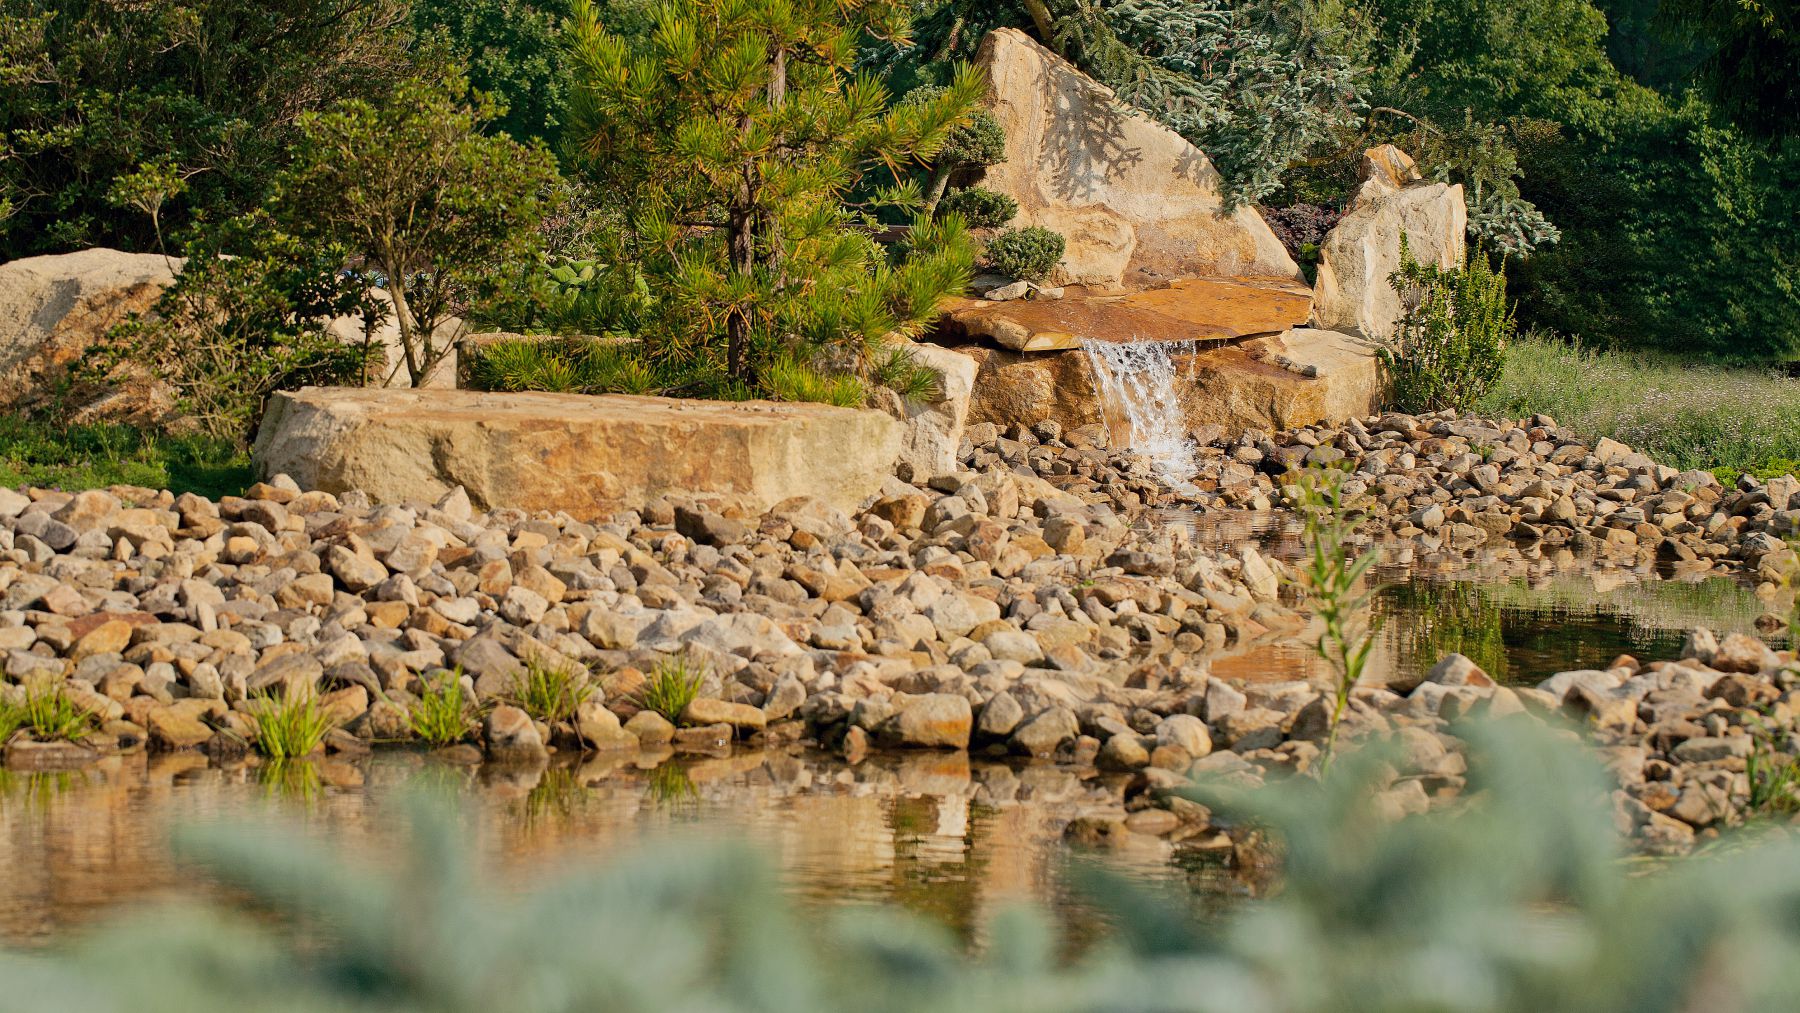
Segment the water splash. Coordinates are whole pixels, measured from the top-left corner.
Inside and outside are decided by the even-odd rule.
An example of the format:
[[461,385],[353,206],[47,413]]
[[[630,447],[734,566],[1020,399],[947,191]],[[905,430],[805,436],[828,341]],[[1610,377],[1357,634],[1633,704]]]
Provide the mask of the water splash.
[[1188,432],[1180,405],[1178,357],[1192,356],[1198,349],[1195,341],[1106,341],[1087,339],[1082,344],[1095,374],[1102,400],[1102,410],[1115,434],[1120,430],[1113,420],[1122,418],[1126,429],[1126,448],[1147,458],[1160,477],[1176,488],[1187,486],[1198,471],[1195,456],[1198,444]]

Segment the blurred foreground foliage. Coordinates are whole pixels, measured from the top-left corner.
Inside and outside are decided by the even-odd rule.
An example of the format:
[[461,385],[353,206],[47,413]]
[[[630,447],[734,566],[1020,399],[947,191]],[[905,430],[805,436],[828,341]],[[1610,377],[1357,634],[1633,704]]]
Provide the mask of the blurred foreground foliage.
[[80,1010],[435,1011],[959,1011],[1734,1010],[1789,1009],[1800,978],[1800,858],[1791,842],[1750,841],[1647,873],[1621,854],[1600,772],[1581,750],[1534,724],[1470,726],[1471,802],[1394,824],[1369,803],[1388,768],[1380,748],[1345,755],[1323,784],[1309,779],[1248,793],[1201,792],[1217,814],[1258,823],[1278,843],[1284,887],[1271,899],[1242,904],[1218,919],[1197,923],[1182,899],[1155,895],[1093,866],[1076,870],[1117,931],[1071,962],[1046,916],[1021,907],[995,916],[984,951],[969,955],[941,925],[908,915],[866,907],[819,916],[796,909],[774,869],[742,849],[665,843],[591,873],[565,873],[526,892],[497,888],[479,872],[461,818],[420,798],[411,802],[411,846],[379,871],[354,864],[290,828],[186,835],[182,850],[253,908],[196,907],[126,922],[51,955],[0,957],[0,1008]]

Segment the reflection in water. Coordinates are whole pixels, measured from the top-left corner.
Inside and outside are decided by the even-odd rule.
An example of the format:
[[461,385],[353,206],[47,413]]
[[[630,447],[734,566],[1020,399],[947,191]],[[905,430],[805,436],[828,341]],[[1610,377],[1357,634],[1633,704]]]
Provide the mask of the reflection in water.
[[[521,887],[539,875],[565,872],[574,863],[606,861],[649,835],[681,834],[752,842],[774,857],[797,896],[821,905],[895,902],[935,917],[978,948],[996,910],[1019,901],[1047,902],[1075,928],[1071,945],[1083,945],[1104,928],[1070,888],[1062,830],[1071,817],[1122,814],[1118,779],[1083,769],[976,762],[961,754],[884,755],[854,766],[812,753],[750,752],[698,760],[677,759],[641,770],[630,758],[594,758],[535,771],[458,767],[411,752],[389,752],[361,762],[215,767],[198,755],[115,756],[73,773],[9,773],[0,778],[0,943],[39,945],[130,903],[159,899],[189,899],[208,890],[200,874],[172,860],[167,844],[170,829],[242,822],[276,811],[372,863],[396,862],[398,797],[421,791],[458,800],[491,879],[502,887]],[[1171,862],[1181,847],[1160,838],[1129,834],[1105,861],[1130,876],[1155,883],[1199,882],[1214,891],[1234,889],[1225,870],[1194,861]]]
[[[1783,612],[1786,603],[1763,601],[1746,582],[1722,574],[1695,579],[1666,579],[1649,565],[1601,567],[1565,551],[1547,555],[1506,543],[1484,547],[1471,556],[1460,551],[1431,553],[1409,543],[1388,547],[1373,578],[1381,585],[1373,605],[1383,624],[1369,667],[1372,682],[1397,674],[1420,676],[1448,653],[1463,653],[1500,681],[1530,685],[1560,671],[1604,667],[1621,653],[1649,660],[1677,657],[1686,630],[1705,625],[1720,633],[1756,633],[1756,618],[1772,609]],[[1285,513],[1230,511],[1200,515],[1165,513],[1160,520],[1189,528],[1195,541],[1226,546],[1252,545],[1278,558],[1293,560],[1303,551],[1298,521]],[[1211,660],[1214,676],[1251,681],[1279,681],[1306,678],[1328,679],[1331,675],[1304,639],[1262,643]]]

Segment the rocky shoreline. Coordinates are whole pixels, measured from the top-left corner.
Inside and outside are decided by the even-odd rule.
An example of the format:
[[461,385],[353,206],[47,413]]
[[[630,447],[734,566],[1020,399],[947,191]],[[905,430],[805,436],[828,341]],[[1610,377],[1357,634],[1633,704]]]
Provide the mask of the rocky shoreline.
[[[957,471],[916,485],[894,478],[854,516],[802,499],[757,516],[720,500],[660,500],[601,523],[503,509],[478,514],[459,491],[432,505],[372,505],[360,493],[305,492],[280,476],[220,502],[146,489],[0,491],[0,642],[10,704],[51,682],[99,725],[78,745],[15,734],[5,750],[10,765],[53,765],[134,749],[207,751],[222,761],[242,756],[255,731],[248,712],[264,694],[316,694],[336,726],[324,748],[347,755],[408,738],[422,677],[453,669],[487,711],[481,732],[447,758],[542,763],[552,751],[693,750],[806,742],[855,758],[877,748],[949,748],[1046,759],[1130,773],[1128,806],[1170,833],[1203,817],[1165,791],[1203,773],[1253,781],[1313,767],[1329,720],[1324,688],[1300,682],[1234,683],[1208,675],[1209,654],[1261,636],[1301,634],[1307,620],[1283,567],[1254,550],[1194,546],[1179,526],[1135,523],[1146,508],[1276,507],[1279,474],[1311,462],[1347,464],[1383,534],[1447,549],[1512,538],[1523,553],[1558,547],[1785,579],[1794,555],[1775,533],[1797,529],[1792,479],[1723,489],[1708,474],[1668,470],[1606,440],[1590,448],[1541,417],[1528,424],[1388,416],[1205,447],[1195,486],[1174,491],[1141,459],[1107,449],[1104,430],[970,428]],[[1462,787],[1462,755],[1448,723],[1467,714],[1567,716],[1583,722],[1617,774],[1620,823],[1648,847],[1677,851],[1740,811],[1759,729],[1792,730],[1793,657],[1752,638],[1694,634],[1685,659],[1554,675],[1534,688],[1500,687],[1456,655],[1421,682],[1359,688],[1344,726],[1350,739],[1394,732],[1405,753],[1383,805],[1410,812]],[[514,694],[527,662],[566,668],[594,686],[574,718],[549,724],[520,710]],[[647,673],[673,655],[708,673],[699,695],[675,724],[639,705]]]

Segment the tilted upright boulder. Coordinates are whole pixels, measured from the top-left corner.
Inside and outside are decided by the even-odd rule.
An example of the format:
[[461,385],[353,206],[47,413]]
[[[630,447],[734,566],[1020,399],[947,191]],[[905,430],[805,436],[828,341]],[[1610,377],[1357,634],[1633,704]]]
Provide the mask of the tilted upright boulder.
[[1301,271],[1254,208],[1244,204],[1227,211],[1219,175],[1207,156],[1173,131],[1130,109],[1109,90],[1020,31],[1000,28],[986,37],[977,59],[990,84],[985,104],[1006,132],[1006,161],[987,169],[981,185],[1013,197],[1020,205],[1015,226],[1042,226],[1064,235],[1068,246],[1051,281],[1099,288],[1142,287],[1173,279],[1200,276],[1268,276],[1299,279]]
[[115,326],[133,314],[149,310],[181,269],[182,260],[157,254],[133,254],[101,247],[71,253],[24,258],[0,265],[0,406],[26,403],[62,371],[79,360]]
[[1316,326],[1384,341],[1393,335],[1404,312],[1399,295],[1388,279],[1401,265],[1401,238],[1404,234],[1410,254],[1417,262],[1449,268],[1459,265],[1464,257],[1467,214],[1462,185],[1421,182],[1410,158],[1389,144],[1365,152],[1361,166],[1362,181],[1345,216],[1323,240],[1314,291],[1313,319]]

